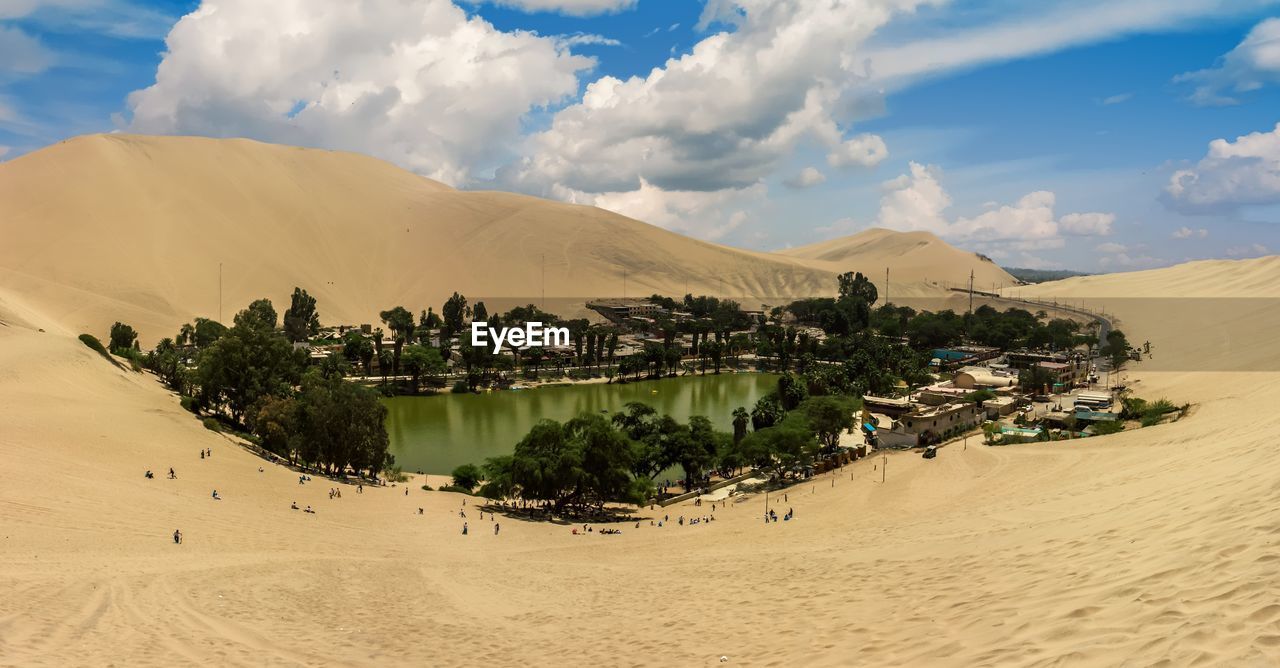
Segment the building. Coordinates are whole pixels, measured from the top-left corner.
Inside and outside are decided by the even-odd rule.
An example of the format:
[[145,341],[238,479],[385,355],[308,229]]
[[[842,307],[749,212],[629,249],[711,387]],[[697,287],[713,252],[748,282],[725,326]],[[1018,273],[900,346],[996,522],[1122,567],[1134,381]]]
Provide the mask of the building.
[[874,414],[879,413],[887,416],[890,418],[896,418],[912,411],[915,407],[911,401],[905,399],[878,397],[866,394],[863,398],[863,404],[866,410]]
[[[921,407],[900,417],[899,421],[904,424],[906,432],[926,437],[921,440],[941,440],[949,434],[972,428],[982,421],[976,404],[966,402],[964,403],[951,403],[938,406]],[[929,434],[933,437],[925,436]]]
[[990,369],[979,367],[965,367],[955,374],[953,381],[955,387],[968,390],[1009,388],[1016,384],[1016,378],[997,374]]
[[629,318],[651,316],[666,313],[665,309],[654,303],[647,300],[629,299],[603,299],[588,302],[587,307],[600,313],[610,320],[616,322],[621,322]]

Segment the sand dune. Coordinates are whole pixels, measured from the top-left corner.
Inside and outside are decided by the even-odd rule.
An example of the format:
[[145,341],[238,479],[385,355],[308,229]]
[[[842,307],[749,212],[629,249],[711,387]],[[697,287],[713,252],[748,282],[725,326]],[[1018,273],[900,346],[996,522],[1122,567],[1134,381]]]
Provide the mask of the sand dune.
[[269,296],[282,310],[294,286],[303,286],[318,298],[325,323],[376,322],[377,312],[400,303],[415,311],[442,303],[455,289],[474,298],[503,298],[507,303],[540,299],[544,292],[550,298],[699,293],[771,299],[834,292],[831,272],[790,259],[697,241],[607,211],[507,193],[458,191],[365,156],[272,145],[244,140],[100,135],[75,138],[0,165],[0,285],[39,299],[51,317],[71,330],[103,330],[117,319],[132,323],[150,343],[197,315],[217,317],[219,304],[219,263],[223,273],[223,320],[258,296]]
[[[758,521],[766,500],[756,495],[717,512],[714,524],[625,529],[621,536],[571,536],[567,527],[503,520],[499,537],[467,507],[472,534],[462,537],[458,495],[398,487],[328,499],[326,480],[299,487],[292,472],[265,463],[203,427],[152,379],[114,368],[74,339],[75,323],[127,305],[159,322],[202,291],[185,283],[200,273],[166,257],[181,245],[206,262],[254,240],[240,219],[265,227],[274,218],[258,214],[273,190],[230,177],[265,159],[254,144],[234,143],[222,166],[190,183],[222,179],[220,197],[241,191],[245,204],[231,212],[221,200],[201,209],[176,178],[154,192],[121,174],[96,174],[111,160],[103,156],[47,177],[109,178],[150,203],[130,205],[70,190],[57,206],[14,192],[13,170],[0,175],[2,201],[31,225],[46,207],[66,227],[63,264],[36,232],[17,226],[29,261],[5,248],[0,307],[0,592],[0,666],[218,663],[224,665],[723,665],[751,666],[1260,665],[1280,664],[1280,507],[1280,468],[1273,440],[1280,427],[1280,373],[1266,369],[1280,355],[1264,343],[1280,323],[1278,260],[1194,263],[1159,271],[1081,278],[1022,289],[1049,300],[1115,300],[1108,309],[1133,338],[1149,337],[1158,355],[1129,373],[1137,394],[1197,403],[1189,418],[1173,424],[1080,442],[996,448],[952,443],[932,462],[910,454],[890,456],[885,484],[876,457],[794,489],[778,504],[796,509],[796,520],[767,526]],[[360,288],[332,287],[320,300],[356,299],[383,280],[417,280],[378,263],[401,258],[386,230],[374,235],[373,265],[337,240],[305,255],[373,276]],[[1216,346],[1178,310],[1151,306],[1170,299],[1254,298],[1252,314],[1217,330],[1249,345]],[[412,193],[357,220],[376,229],[399,206],[465,206],[437,188],[391,170],[348,182],[348,188]],[[98,226],[140,206],[155,214],[136,224],[162,238],[167,225],[207,228],[173,230],[170,243],[119,243]],[[264,280],[295,280],[286,265],[304,258],[290,235],[266,229],[276,259],[236,270]],[[311,193],[306,223],[281,223],[294,232],[359,214],[339,194]],[[1157,366],[1172,354],[1217,355],[1218,362],[1262,370],[1197,372]],[[105,156],[127,155],[131,170],[167,148],[94,137]],[[114,283],[75,265],[95,256],[122,279]],[[323,169],[309,154],[306,169],[284,170],[273,188]],[[422,273],[452,261],[424,245]],[[708,507],[667,509],[672,517],[710,514]],[[288,509],[291,501],[318,508],[315,516]],[[351,157],[335,156],[332,169],[343,173]],[[182,547],[169,541],[175,527],[187,535]],[[311,153],[280,150],[272,160]],[[129,267],[146,258],[150,274]]]
[[867,275],[882,288],[886,269],[890,269],[890,297],[895,293],[893,286],[898,283],[909,290],[915,284],[934,283],[947,287],[968,287],[972,270],[975,290],[990,290],[994,287],[1012,285],[1018,281],[992,261],[976,254],[953,247],[929,232],[899,232],[877,228],[872,228],[850,236],[779,251],[780,255],[809,260],[816,266],[826,266],[834,272],[857,271]]
[[[503,665],[718,665],[723,654],[731,665],[1273,665],[1280,660],[1280,584],[1275,577],[1280,537],[1280,466],[1275,457],[1280,373],[1133,373],[1138,393],[1198,403],[1191,416],[1178,423],[1084,442],[997,448],[949,445],[934,462],[906,454],[888,458],[888,482],[879,484],[879,457],[790,491],[784,505],[796,509],[796,521],[766,526],[757,520],[765,499],[750,497],[705,526],[626,529],[621,536],[571,536],[567,527],[504,521],[499,538],[468,508],[473,535],[461,537],[456,495],[382,488],[330,502],[324,480],[300,487],[291,471],[269,466],[203,428],[149,378],[116,370],[68,336],[33,330],[50,323],[6,294],[0,304],[0,462],[0,665],[217,662],[229,665],[487,663]],[[1046,285],[1045,293],[1124,293],[1171,284],[1212,297],[1211,264]],[[1240,282],[1263,287],[1280,282],[1276,262],[1263,260],[1223,268]],[[1153,333],[1167,325],[1146,311],[1119,314],[1132,330]],[[141,472],[171,467],[180,479],[145,481]],[[1160,345],[1178,346],[1188,332],[1172,327]],[[293,500],[319,508],[315,517],[287,509]],[[684,506],[666,512],[700,516],[710,509]],[[188,536],[180,548],[168,541],[177,526]],[[1264,327],[1278,317],[1274,309],[1255,320]]]

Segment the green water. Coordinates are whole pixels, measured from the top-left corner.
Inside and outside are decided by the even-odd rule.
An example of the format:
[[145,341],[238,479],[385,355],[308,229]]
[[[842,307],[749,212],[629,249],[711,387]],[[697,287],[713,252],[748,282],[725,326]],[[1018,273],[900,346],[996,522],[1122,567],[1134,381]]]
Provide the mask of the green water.
[[389,410],[387,425],[391,450],[402,470],[446,474],[462,463],[482,463],[485,458],[512,452],[516,443],[541,419],[565,420],[584,412],[619,411],[626,402],[641,401],[684,422],[692,415],[705,415],[722,430],[732,429],[732,410],[739,406],[750,408],[756,400],[776,387],[776,376],[752,373],[680,377],[629,383],[624,385],[598,384],[551,387],[480,394],[398,397],[384,400]]

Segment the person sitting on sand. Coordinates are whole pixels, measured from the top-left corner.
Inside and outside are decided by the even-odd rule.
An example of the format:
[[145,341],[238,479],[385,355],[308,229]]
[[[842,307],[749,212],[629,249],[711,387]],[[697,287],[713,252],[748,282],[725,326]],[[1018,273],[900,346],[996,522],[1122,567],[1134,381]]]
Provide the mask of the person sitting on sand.
[[263,467],[260,466],[258,470],[259,473],[263,473],[264,471]]
[[215,500],[220,500],[220,498],[216,489],[214,489],[212,493],[212,498]]
[[154,477],[153,473],[150,469],[145,472],[145,478],[149,479],[153,479]]
[[424,513],[424,509],[421,507],[419,507],[418,512],[419,515],[423,515]]
[[314,514],[315,512],[311,507],[309,504],[304,510],[305,513],[309,513]]
[[180,530],[176,529],[173,535],[173,539],[175,544],[181,544],[182,540],[182,534]]

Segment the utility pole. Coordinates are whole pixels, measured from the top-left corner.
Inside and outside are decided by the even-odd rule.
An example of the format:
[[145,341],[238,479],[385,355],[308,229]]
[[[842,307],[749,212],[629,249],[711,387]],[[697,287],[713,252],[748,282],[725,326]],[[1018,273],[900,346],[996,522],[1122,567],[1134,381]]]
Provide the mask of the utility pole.
[[971,273],[969,283],[969,312],[972,313],[973,309],[973,288],[974,272],[971,268]]

